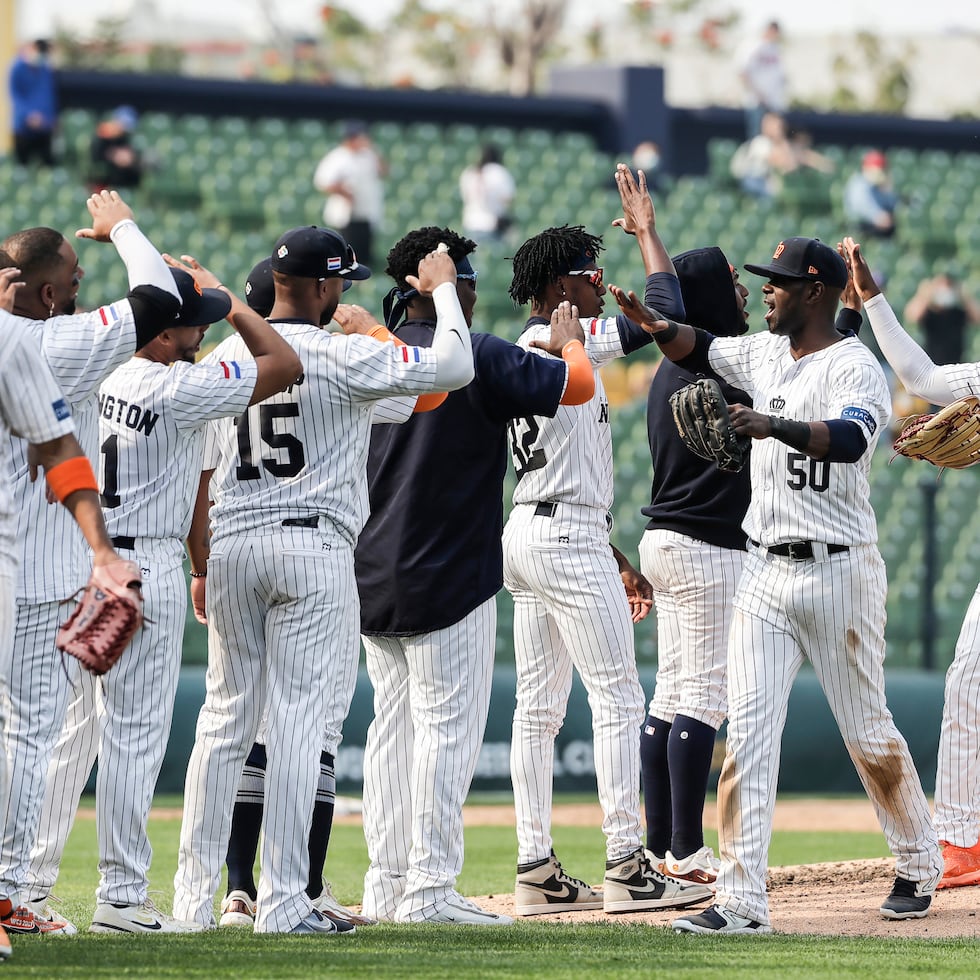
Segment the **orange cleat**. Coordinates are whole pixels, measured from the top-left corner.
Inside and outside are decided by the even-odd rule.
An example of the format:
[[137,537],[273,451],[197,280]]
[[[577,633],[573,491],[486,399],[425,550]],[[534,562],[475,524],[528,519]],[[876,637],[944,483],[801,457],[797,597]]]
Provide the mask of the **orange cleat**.
[[963,848],[941,840],[941,845],[944,862],[944,875],[936,887],[940,889],[980,884],[980,842],[972,847],[968,848]]

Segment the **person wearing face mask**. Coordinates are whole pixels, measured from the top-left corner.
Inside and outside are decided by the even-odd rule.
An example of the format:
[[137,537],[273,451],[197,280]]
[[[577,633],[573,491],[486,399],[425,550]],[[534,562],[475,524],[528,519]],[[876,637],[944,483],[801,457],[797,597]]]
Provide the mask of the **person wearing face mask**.
[[965,333],[966,325],[980,323],[980,306],[964,290],[961,283],[947,270],[932,277],[923,279],[919,284],[915,293],[904,309],[904,322],[917,324],[922,332],[923,347],[935,364],[954,364],[964,361]]
[[860,171],[852,175],[845,184],[843,206],[848,221],[857,224],[863,233],[884,238],[891,237],[895,231],[895,212],[899,199],[893,188],[885,155],[876,149],[864,154]]
[[47,166],[54,166],[55,162],[52,149],[52,139],[57,123],[58,108],[53,71],[48,61],[50,46],[47,40],[39,39],[25,45],[11,67],[8,80],[12,114],[14,156],[18,163],[26,165],[34,159]]

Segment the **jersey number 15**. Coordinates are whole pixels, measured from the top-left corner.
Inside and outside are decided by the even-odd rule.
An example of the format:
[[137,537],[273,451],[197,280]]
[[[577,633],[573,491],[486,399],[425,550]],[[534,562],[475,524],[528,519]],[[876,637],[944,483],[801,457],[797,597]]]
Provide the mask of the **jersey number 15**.
[[[262,404],[258,406],[260,437],[263,444],[274,450],[286,451],[285,461],[279,456],[262,456],[259,461],[264,469],[274,477],[292,477],[298,474],[305,464],[304,444],[292,433],[276,431],[276,420],[299,417],[299,405],[293,402],[280,404]],[[235,420],[240,463],[236,469],[236,478],[240,481],[259,480],[262,474],[259,466],[253,461],[252,438],[250,427],[250,412],[245,412]]]

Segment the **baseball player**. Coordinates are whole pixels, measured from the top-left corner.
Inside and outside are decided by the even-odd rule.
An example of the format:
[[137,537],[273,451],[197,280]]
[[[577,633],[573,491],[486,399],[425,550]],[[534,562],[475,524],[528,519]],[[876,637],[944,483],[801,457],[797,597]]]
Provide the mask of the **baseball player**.
[[[501,536],[508,422],[530,411],[552,416],[560,404],[577,404],[591,397],[594,381],[583,350],[581,328],[567,305],[540,340],[557,358],[546,361],[490,334],[472,333],[475,379],[430,414],[417,415],[403,425],[376,425],[372,432],[368,470],[371,510],[356,551],[356,573],[367,667],[374,690],[375,715],[368,732],[364,763],[364,828],[371,863],[365,876],[363,911],[376,918],[475,925],[510,924],[511,917],[487,911],[460,895],[455,884],[463,863],[462,809],[475,768],[488,714],[496,624],[496,595],[502,584]],[[397,283],[385,302],[388,326],[402,342],[431,347],[438,320],[434,301],[414,288],[411,271],[438,242],[446,243],[455,266],[455,287],[467,326],[472,324],[478,274],[469,260],[477,244],[447,228],[429,226],[410,231],[389,251],[387,273]],[[588,886],[564,877],[573,892]]]
[[[938,753],[934,823],[942,848],[944,871],[937,889],[980,883],[980,704],[980,586],[968,607],[946,678],[944,707]],[[857,287],[865,303],[869,321],[881,351],[909,392],[937,405],[946,405],[962,397],[980,394],[980,364],[936,365],[925,351],[905,332],[870,272],[859,245],[851,238],[844,238],[843,247]]]
[[[518,854],[517,905],[526,912],[543,899],[529,900],[553,856],[550,828],[555,736],[563,723],[574,665],[587,688],[593,717],[596,771],[608,855],[601,906],[609,913],[688,905],[711,896],[708,887],[671,880],[652,867],[641,843],[638,780],[640,766],[638,730],[643,720],[643,697],[636,666],[631,622],[640,621],[650,608],[651,587],[609,543],[609,511],[613,497],[612,447],[608,405],[598,367],[649,343],[652,336],[635,321],[642,306],[633,294],[609,287],[624,314],[603,318],[603,270],[595,265],[603,242],[580,226],[547,229],[522,245],[514,256],[510,295],[517,304],[531,303],[531,315],[517,344],[534,348],[558,304],[569,300],[581,314],[588,357],[595,371],[595,393],[581,406],[561,406],[553,419],[530,415],[511,426],[511,451],[518,480],[512,510],[503,536],[505,585],[513,596],[517,699],[511,746],[511,769],[517,816]],[[655,228],[655,214],[643,185],[643,203],[626,194],[618,177],[625,213],[616,223],[637,238],[648,274],[647,293],[677,311],[683,310],[677,279]]]
[[[329,918],[353,925],[373,925],[374,919],[354,912],[339,903],[323,873],[332,826],[336,798],[335,759],[343,723],[348,713],[356,679],[356,662],[351,660],[351,670],[333,674],[328,694],[327,721],[308,843],[310,869],[306,892],[316,909]],[[265,771],[267,763],[265,740],[266,723],[263,717],[257,738],[249,752],[235,798],[227,856],[227,890],[221,904],[220,926],[254,926],[256,891],[254,872],[265,802]],[[270,257],[256,264],[247,277],[244,289],[249,306],[261,316],[267,317],[275,304],[275,288]],[[198,617],[203,623],[205,597],[201,589]],[[344,293],[352,286],[352,281],[345,278],[343,288]],[[192,581],[192,590],[205,582],[199,578]],[[445,398],[437,395],[425,395],[417,400]],[[209,537],[209,521],[204,520],[203,532]],[[396,413],[399,422],[408,416],[402,410]],[[375,403],[375,419],[383,404]],[[386,399],[390,404],[398,399]],[[206,544],[201,553],[206,555]]]
[[[11,316],[16,290],[23,285],[18,279],[20,270],[7,264],[10,256],[3,255],[4,267],[0,273],[0,324],[5,340],[0,353],[0,467],[6,475],[0,482],[0,794],[7,793],[8,759],[5,741],[7,693],[12,672],[14,617],[17,550],[15,544],[16,509],[9,472],[10,436],[14,431],[33,445],[36,464],[44,468],[48,487],[70,512],[92,550],[96,565],[118,560],[109,540],[98,503],[97,485],[92,467],[81,451],[68,407],[51,373],[28,335]],[[11,956],[10,939],[0,924],[0,960]],[[8,920],[13,918],[13,903],[8,897],[0,902],[0,915]]]
[[[25,442],[12,440],[20,554],[13,656],[19,668],[11,675],[9,741],[11,776],[8,794],[0,803],[4,833],[0,846],[0,903],[5,897],[14,906],[10,917],[1,919],[10,932],[69,932],[74,929],[46,904],[24,905],[19,901],[37,828],[48,761],[64,719],[70,681],[54,644],[58,625],[71,610],[61,604],[85,585],[92,556],[65,508],[48,507],[43,488],[31,482]],[[115,192],[104,191],[87,199],[93,227],[76,232],[77,237],[105,242],[111,240],[128,268],[130,291],[125,298],[89,313],[73,314],[82,273],[74,248],[58,231],[46,228],[25,229],[8,237],[0,246],[21,270],[25,285],[16,295],[17,329],[25,331],[39,348],[72,411],[78,440],[87,457],[96,458],[99,453],[97,388],[104,378],[169,324],[179,311],[179,294],[165,262],[135,224],[132,211]],[[67,665],[69,674],[79,674],[79,667],[72,658]]]
[[[749,471],[727,472],[689,451],[677,433],[669,401],[672,394],[697,379],[697,373],[663,360],[653,378],[648,397],[647,424],[653,472],[651,503],[641,511],[650,519],[639,545],[641,572],[652,583],[657,614],[658,662],[655,690],[642,731],[640,745],[648,847],[655,867],[678,879],[713,884],[718,870],[712,850],[703,843],[703,810],[716,734],[727,713],[726,680],[727,646],[734,591],[741,572],[747,538],[741,526],[750,499]],[[721,336],[737,336],[747,330],[746,289],[719,247],[708,247],[682,253],[671,259],[680,284],[687,322]],[[750,402],[745,393],[726,385],[723,389],[727,402]]]
[[890,920],[925,917],[943,867],[926,800],[906,743],[895,726],[883,695],[885,568],[876,546],[876,525],[869,498],[867,477],[873,449],[890,413],[888,389],[878,362],[854,336],[842,337],[833,319],[848,278],[845,263],[835,250],[814,239],[790,238],[779,243],[769,264],[744,267],[764,278],[767,332],[743,338],[717,337],[689,326],[661,321],[653,328],[664,355],[684,366],[710,369],[752,398],[755,409],[735,404],[728,409],[736,432],[756,439],[751,455],[752,498],[744,526],[751,542],[735,596],[728,661],[729,705],[728,752],[719,782],[720,858],[716,902],[708,911],[675,919],[674,930],[699,933],[760,934],[771,933],[765,879],[777,779],[781,736],[792,682],[805,658],[811,662],[896,860],[897,878],[880,911]]
[[[144,570],[144,613],[153,627],[139,632],[118,666],[100,678],[84,673],[73,691],[64,726],[48,769],[45,799],[28,877],[28,901],[44,902],[53,887],[80,796],[96,755],[99,759],[96,796],[101,873],[92,932],[200,931],[200,924],[177,921],[157,910],[147,896],[151,849],[145,830],[153,793],[167,743],[180,665],[187,593],[182,569],[183,549],[200,469],[204,426],[210,419],[234,416],[298,378],[303,368],[292,348],[256,314],[225,290],[210,272],[193,263],[171,270],[183,303],[179,318],[103,382],[99,392],[102,504],[115,548],[131,554]],[[254,359],[214,364],[193,363],[207,327],[228,316]]]
[[[454,288],[455,268],[447,255],[434,252],[424,258],[412,285],[433,296],[440,319],[432,348],[402,347],[358,335],[330,335],[319,324],[337,308],[344,280],[368,277],[339,233],[311,226],[284,233],[271,254],[277,294],[270,321],[302,357],[304,376],[285,392],[256,405],[234,422],[217,423],[220,460],[215,473],[207,593],[209,656],[207,692],[188,769],[174,903],[175,914],[208,926],[214,923],[213,898],[226,852],[235,791],[264,706],[267,710],[267,805],[265,812],[255,931],[336,935],[341,929],[317,910],[306,893],[309,867],[307,844],[316,787],[327,692],[333,672],[344,672],[357,651],[358,609],[352,551],[367,514],[366,461],[373,403],[390,395],[453,390],[468,383],[474,375],[469,337]],[[218,360],[236,360],[244,352],[233,336],[210,355]]]

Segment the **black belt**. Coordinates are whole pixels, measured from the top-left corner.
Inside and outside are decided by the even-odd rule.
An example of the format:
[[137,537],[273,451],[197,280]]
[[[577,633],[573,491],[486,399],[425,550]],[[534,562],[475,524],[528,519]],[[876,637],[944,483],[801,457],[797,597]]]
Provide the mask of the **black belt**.
[[538,502],[535,506],[534,516],[552,518],[553,518],[555,514],[557,506],[557,502]]
[[110,539],[114,548],[133,551],[135,548],[135,537],[129,536],[117,536]]
[[[775,545],[764,549],[770,554],[795,560],[810,560],[814,558],[813,543],[809,541],[800,541]],[[850,551],[849,546],[837,544],[826,544],[828,554],[844,553]],[[752,544],[757,547],[761,547],[759,543],[753,540]]]
[[319,516],[313,516],[301,518],[290,518],[282,521],[282,527],[318,528]]

